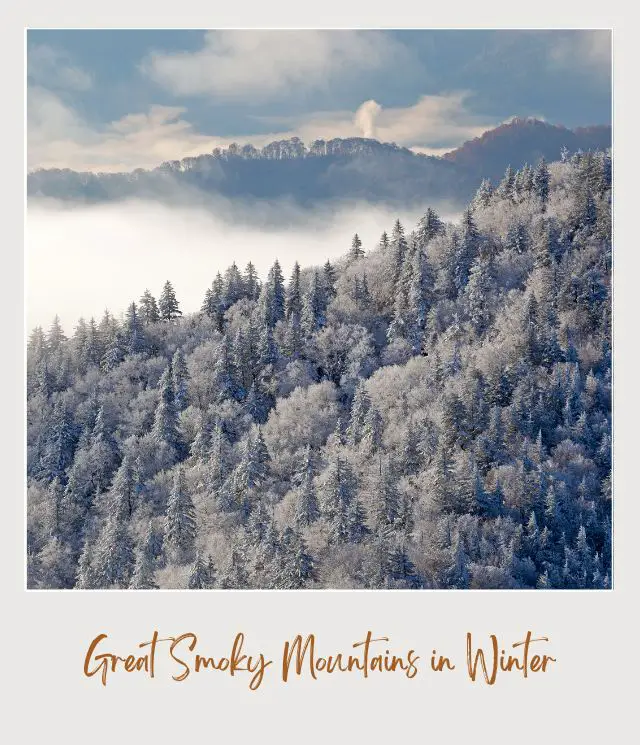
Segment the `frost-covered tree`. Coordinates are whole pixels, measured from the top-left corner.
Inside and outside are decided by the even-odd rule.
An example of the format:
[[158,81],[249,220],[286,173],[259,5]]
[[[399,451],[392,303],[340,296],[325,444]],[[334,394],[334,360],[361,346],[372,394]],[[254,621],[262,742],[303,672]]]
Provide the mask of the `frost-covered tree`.
[[195,549],[195,542],[197,530],[195,509],[190,495],[187,490],[183,469],[179,468],[176,472],[171,493],[168,500],[164,526],[164,545],[167,556],[177,563],[182,564],[187,563],[192,559]]
[[169,280],[167,280],[164,285],[158,303],[158,307],[161,319],[167,321],[172,321],[182,315],[182,311],[180,310],[173,286]]

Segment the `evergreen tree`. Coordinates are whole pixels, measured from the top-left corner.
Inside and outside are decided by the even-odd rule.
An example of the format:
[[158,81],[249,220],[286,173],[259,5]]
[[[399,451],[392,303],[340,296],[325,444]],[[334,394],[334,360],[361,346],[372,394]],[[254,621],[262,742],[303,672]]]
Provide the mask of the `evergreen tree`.
[[182,411],[188,406],[188,385],[189,375],[184,356],[179,348],[173,356],[171,365],[172,377],[172,382],[174,397],[174,403],[177,410]]
[[131,303],[128,307],[125,318],[124,330],[125,344],[126,350],[128,354],[134,354],[142,352],[145,347],[145,338],[142,323],[138,313],[137,307],[135,303]]
[[364,257],[365,253],[362,247],[362,242],[357,233],[353,237],[350,251],[349,252],[349,257],[350,261],[356,261]]
[[278,572],[275,584],[277,588],[290,589],[298,589],[302,587],[310,580],[315,578],[315,568],[313,558],[309,553],[305,542],[301,535],[287,527],[284,533],[282,542],[284,550],[281,566]]
[[347,430],[347,440],[350,445],[356,445],[361,441],[364,431],[367,414],[371,406],[371,402],[364,381],[361,381],[356,389],[352,403],[350,421]]
[[314,272],[311,277],[309,288],[303,297],[301,321],[301,326],[302,330],[306,336],[310,336],[325,325],[325,305],[322,287],[321,289],[318,273]]
[[549,193],[550,174],[546,162],[543,157],[538,164],[533,175],[533,188],[536,195],[541,201],[544,210],[548,201]]
[[113,509],[118,509],[122,510],[127,518],[131,516],[142,492],[142,485],[139,473],[135,463],[134,457],[131,452],[126,452],[118,469],[114,478],[111,490]]
[[258,301],[258,321],[259,325],[267,325],[272,328],[275,326],[278,321],[283,319],[285,315],[285,291],[283,274],[277,258],[267,276],[267,280],[263,286]]
[[212,589],[215,581],[215,573],[212,572],[213,564],[211,557],[205,562],[200,552],[196,552],[195,560],[191,568],[188,580],[188,589]]
[[496,190],[497,196],[501,199],[512,201],[515,193],[515,174],[511,166],[509,165],[506,170],[504,175]]
[[493,195],[493,191],[491,183],[488,179],[483,179],[473,199],[472,204],[474,208],[481,207],[487,207],[489,204]]
[[158,302],[158,307],[161,319],[167,321],[172,321],[182,315],[182,311],[179,309],[179,305],[171,282],[167,280],[164,285],[161,295]]
[[320,512],[313,482],[313,473],[307,472],[304,476],[301,484],[297,492],[297,496],[294,519],[296,526],[300,529],[308,526],[317,520],[320,516]]
[[62,346],[67,340],[62,328],[59,316],[56,315],[50,327],[47,337],[47,349],[49,353],[54,353],[60,350]]
[[135,555],[135,563],[129,587],[132,589],[159,589],[155,579],[155,560],[153,552],[154,538],[150,525],[149,525],[141,544],[137,549]]
[[93,565],[92,564],[96,586],[103,588],[113,587],[126,588],[129,584],[134,562],[133,546],[127,523],[119,513],[115,512],[109,515],[96,544]]
[[178,468],[175,474],[173,486],[168,502],[164,526],[164,542],[166,554],[171,561],[180,564],[188,563],[192,560],[195,548],[196,530],[196,516],[193,502],[186,488],[183,468]]
[[444,233],[445,229],[444,225],[434,210],[429,207],[423,217],[419,220],[416,232],[417,244],[420,249],[424,249],[429,242],[435,237]]
[[57,479],[66,484],[66,470],[72,463],[76,441],[76,435],[70,413],[62,398],[58,398],[55,403],[48,424],[44,440],[40,465],[43,477],[49,480]]
[[154,323],[160,320],[160,314],[157,303],[155,299],[148,289],[145,289],[144,293],[140,299],[139,304],[139,314],[144,324]]
[[178,412],[175,403],[175,394],[172,381],[171,366],[169,365],[165,370],[159,382],[160,399],[155,411],[154,420],[151,434],[156,443],[160,444],[164,443],[177,451],[180,449],[180,440],[178,430]]
[[260,283],[258,274],[253,263],[249,261],[245,269],[243,280],[246,295],[251,300],[257,300],[260,292]]
[[[323,266],[322,281],[322,289],[327,301],[335,297],[336,291],[335,292],[336,276],[335,270],[328,259]],[[316,278],[316,282],[318,282],[318,278]]]
[[285,317],[290,320],[294,317],[300,320],[302,309],[302,301],[300,283],[300,264],[296,261],[293,268],[291,277],[286,289],[285,306]]

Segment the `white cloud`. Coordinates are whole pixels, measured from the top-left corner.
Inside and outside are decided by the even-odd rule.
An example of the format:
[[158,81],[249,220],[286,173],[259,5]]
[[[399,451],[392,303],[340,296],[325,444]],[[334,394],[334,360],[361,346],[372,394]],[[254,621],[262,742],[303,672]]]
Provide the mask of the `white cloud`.
[[376,139],[376,121],[382,108],[375,100],[368,100],[361,105],[357,110],[354,117],[354,123],[356,127],[360,129],[363,137]]
[[258,147],[275,140],[297,136],[307,143],[320,138],[327,139],[366,136],[408,147],[418,152],[441,154],[482,133],[499,122],[471,115],[465,104],[467,95],[463,92],[421,97],[413,106],[385,108],[373,100],[366,101],[355,111],[317,112],[298,118],[292,117],[261,119],[261,125],[273,124],[271,131],[234,138],[197,131],[185,117],[186,108],[154,105],[147,112],[133,113],[100,127],[93,127],[55,94],[43,88],[37,87],[28,89],[28,168],[69,168],[80,171],[115,172],[154,167],[167,160],[177,160],[209,152],[216,147],[226,147],[233,142],[250,143]]
[[467,92],[454,92],[438,95],[422,96],[411,106],[386,108],[373,100],[365,101],[354,113],[348,111],[311,114],[297,120],[291,118],[278,120],[288,124],[292,131],[306,142],[319,138],[346,137],[372,137],[384,142],[392,142],[414,149],[418,152],[435,151],[445,152],[471,138],[478,136],[500,122],[471,114],[466,106]]
[[224,139],[198,133],[182,116],[185,110],[179,107],[153,106],[145,113],[131,114],[99,128],[91,126],[74,110],[64,104],[59,97],[47,90],[37,87],[28,89],[27,99],[28,115],[27,131],[28,141],[28,168],[69,168],[81,171],[102,171],[106,172],[129,171],[139,167],[152,168],[167,160],[197,155],[229,142]]
[[[288,276],[295,259],[305,266],[323,264],[327,258],[333,260],[347,252],[354,232],[358,232],[367,250],[377,245],[382,230],[389,230],[398,216],[407,227],[415,225],[420,210],[395,211],[382,206],[360,205],[344,206],[336,211],[323,208],[302,212],[284,203],[244,205],[236,201],[219,200],[205,209],[168,207],[154,202],[132,201],[110,205],[66,208],[35,202],[28,208],[26,231],[26,284],[28,329],[38,325],[48,327],[54,315],[58,313],[67,333],[71,333],[78,318],[101,317],[105,307],[118,315],[147,288],[157,296],[166,280],[172,280],[183,312],[195,312],[217,271],[222,271],[234,261],[243,268],[250,259],[263,278],[276,257]],[[187,245],[189,261],[177,259]]]
[[68,90],[83,91],[90,89],[93,83],[91,75],[81,68],[73,64],[70,58],[65,52],[47,45],[39,45],[29,48],[27,58],[27,72],[30,82],[36,85]]
[[297,87],[310,88],[327,88],[339,78],[350,77],[359,72],[378,69],[402,60],[407,51],[403,46],[383,33],[377,31],[267,30],[229,30],[207,32],[203,47],[195,52],[166,53],[152,52],[142,65],[142,70],[158,83],[177,95],[215,95],[220,97],[261,99],[288,92]]

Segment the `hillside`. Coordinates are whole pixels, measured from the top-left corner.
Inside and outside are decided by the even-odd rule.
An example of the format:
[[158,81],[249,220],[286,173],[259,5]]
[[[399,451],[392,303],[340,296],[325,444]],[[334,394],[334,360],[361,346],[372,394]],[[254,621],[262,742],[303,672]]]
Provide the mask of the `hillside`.
[[120,322],[107,312],[100,321],[79,319],[73,338],[66,339],[56,319],[47,333],[38,328],[30,336],[27,361],[28,586],[39,588],[564,588],[610,588],[611,582],[611,159],[601,152],[508,173],[495,189],[484,182],[458,224],[445,224],[431,208],[412,230],[397,221],[367,255],[355,234],[350,252],[333,266],[296,268],[286,283],[277,260],[263,282],[250,263],[243,271],[234,264],[212,280],[200,313],[184,316],[169,280],[157,300],[147,289]]
[[515,118],[509,122],[486,132],[481,136],[444,155],[443,159],[460,167],[471,174],[490,179],[495,183],[504,173],[506,167],[510,165],[517,169],[528,163],[534,165],[543,157],[548,161],[557,160],[564,148],[571,153],[581,151],[602,150],[611,146],[611,126],[596,126],[579,128],[572,130],[559,125],[555,125],[532,118]]
[[515,168],[537,163],[542,155],[549,161],[558,159],[563,147],[572,152],[609,147],[611,133],[609,127],[597,127],[574,131],[533,120],[516,120],[489,132],[441,158],[417,154],[408,149],[363,138],[318,140],[307,147],[297,138],[272,143],[259,150],[250,145],[236,146],[191,158],[164,163],[156,169],[113,174],[80,173],[69,170],[37,170],[27,175],[27,195],[86,202],[100,202],[136,198],[162,199],[172,204],[187,203],[216,196],[238,199],[288,199],[304,206],[311,206],[320,201],[369,201],[409,206],[426,202],[463,204],[469,200],[484,175],[496,182],[509,164]]

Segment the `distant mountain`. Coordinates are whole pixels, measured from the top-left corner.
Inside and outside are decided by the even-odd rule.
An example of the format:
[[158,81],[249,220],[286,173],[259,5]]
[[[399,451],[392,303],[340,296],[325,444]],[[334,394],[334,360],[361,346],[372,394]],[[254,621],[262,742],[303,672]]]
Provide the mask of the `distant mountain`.
[[563,148],[571,152],[604,149],[611,147],[611,127],[607,125],[577,128],[572,130],[559,125],[555,125],[532,118],[515,118],[509,122],[486,132],[481,136],[465,143],[460,147],[444,155],[443,159],[460,167],[476,178],[488,178],[495,182],[502,176],[509,165],[517,169],[527,163],[534,165],[543,157],[549,161],[558,159]]
[[181,203],[217,196],[248,199],[289,199],[301,205],[310,206],[322,201],[361,200],[409,205],[427,201],[463,203],[470,198],[483,177],[498,179],[509,164],[518,169],[527,162],[534,164],[543,156],[549,160],[558,160],[563,146],[572,151],[609,147],[611,139],[611,127],[591,127],[573,130],[531,119],[517,119],[490,131],[442,157],[426,156],[396,145],[363,138],[317,140],[308,147],[297,138],[273,142],[260,149],[248,145],[217,149],[208,154],[167,162],[151,170],[137,169],[129,173],[94,173],[55,169],[37,170],[28,174],[27,187],[29,197],[47,197],[71,201],[94,202],[116,201],[128,198],[149,198]]
[[155,169],[112,174],[79,173],[71,170],[38,170],[28,174],[28,194],[69,200],[108,201],[132,197],[143,197],[191,201],[199,196],[218,195],[229,198],[264,199],[288,198],[305,205],[328,200],[360,200],[411,203],[428,195],[442,194],[449,196],[472,187],[459,167],[439,158],[420,155],[399,146],[362,138],[317,140],[308,148],[297,138],[271,143],[259,150],[250,145],[216,149],[212,153],[164,163]]

